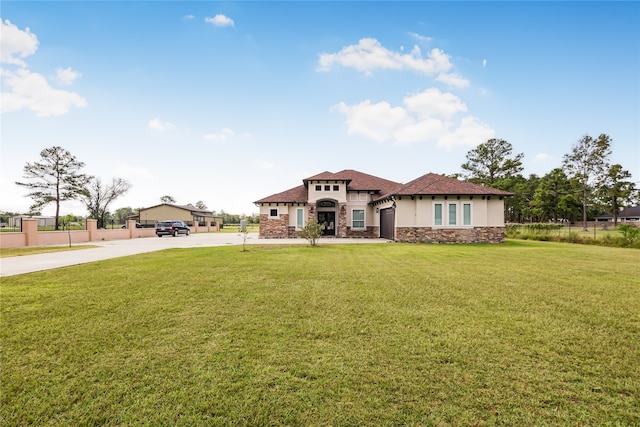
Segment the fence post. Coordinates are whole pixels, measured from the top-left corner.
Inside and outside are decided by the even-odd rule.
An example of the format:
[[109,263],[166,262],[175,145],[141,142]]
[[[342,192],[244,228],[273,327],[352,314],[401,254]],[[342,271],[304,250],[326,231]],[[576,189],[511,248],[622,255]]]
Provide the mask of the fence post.
[[97,240],[97,220],[95,219],[87,219],[86,222],[87,231],[89,232],[89,241],[93,241]]
[[25,240],[26,246],[37,246],[39,242],[38,241],[38,229],[37,231],[38,223],[38,219],[28,218],[21,218],[21,227],[22,231],[25,235],[26,239]]

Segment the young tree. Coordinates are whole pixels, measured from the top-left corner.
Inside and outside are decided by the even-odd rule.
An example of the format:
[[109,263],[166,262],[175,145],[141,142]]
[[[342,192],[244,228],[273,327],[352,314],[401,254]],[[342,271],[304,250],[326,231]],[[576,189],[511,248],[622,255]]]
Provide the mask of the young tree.
[[579,183],[581,191],[581,198],[583,210],[583,230],[587,231],[587,209],[592,196],[591,192],[593,184],[602,179],[608,168],[608,163],[611,152],[610,146],[611,140],[609,136],[605,134],[601,134],[596,140],[588,135],[584,135],[577,143],[573,145],[571,153],[565,154],[563,158],[563,167],[569,177],[574,179]]
[[161,202],[164,203],[171,204],[175,204],[176,202],[176,200],[171,196],[167,195],[160,197]]
[[297,232],[298,236],[307,240],[308,240],[311,246],[317,246],[319,238],[322,236],[322,232],[324,227],[323,224],[319,224],[316,220],[309,220],[302,229]]
[[203,210],[207,210],[208,208],[206,204],[203,201],[199,200],[194,206],[199,209]]
[[465,175],[470,182],[494,187],[499,180],[515,176],[523,170],[522,163],[523,153],[513,155],[513,148],[511,144],[504,140],[500,139],[491,139],[486,142],[469,151],[466,156],[467,162],[461,166],[463,170],[468,172]]
[[108,207],[115,199],[124,194],[130,189],[130,184],[125,180],[121,178],[113,178],[111,185],[103,185],[99,178],[95,178],[85,190],[82,194],[82,201],[89,213],[91,217],[97,219],[97,224],[98,228],[102,228],[106,227],[106,221],[109,214]]
[[632,177],[631,173],[626,170],[619,164],[615,164],[609,167],[598,187],[598,195],[602,200],[605,207],[612,212],[614,221],[614,227],[617,226],[619,208],[623,205],[631,202],[634,198],[636,191],[634,183],[628,179]]
[[32,198],[35,202],[29,209],[37,210],[52,203],[56,204],[55,217],[55,230],[59,230],[58,222],[61,202],[69,200],[79,199],[92,177],[79,172],[86,165],[79,161],[71,153],[59,146],[55,146],[41,151],[41,160],[31,163],[27,163],[24,167],[24,178],[32,182],[16,182],[16,184],[27,188],[31,191],[27,196]]

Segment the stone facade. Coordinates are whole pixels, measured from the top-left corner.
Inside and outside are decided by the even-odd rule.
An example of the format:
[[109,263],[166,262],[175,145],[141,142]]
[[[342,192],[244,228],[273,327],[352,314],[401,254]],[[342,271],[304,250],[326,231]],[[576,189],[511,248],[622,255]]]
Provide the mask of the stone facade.
[[289,214],[280,214],[278,218],[269,218],[267,214],[260,214],[260,221],[259,236],[266,238],[285,238],[290,237],[288,229],[289,218]]
[[421,227],[399,227],[395,229],[397,242],[422,243],[500,243],[504,242],[504,227],[484,227],[462,228],[443,228]]
[[352,238],[379,238],[379,226],[367,226],[366,229],[360,229],[352,230],[351,227],[346,227],[346,233],[345,237]]

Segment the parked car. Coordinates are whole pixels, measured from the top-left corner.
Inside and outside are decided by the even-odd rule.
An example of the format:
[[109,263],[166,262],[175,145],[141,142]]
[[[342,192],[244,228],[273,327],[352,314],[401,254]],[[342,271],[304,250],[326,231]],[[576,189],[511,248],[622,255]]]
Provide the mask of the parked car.
[[190,229],[188,225],[182,221],[170,220],[165,221],[159,221],[156,226],[156,236],[161,237],[164,235],[172,235],[175,237],[180,234],[184,234],[188,236],[190,233]]

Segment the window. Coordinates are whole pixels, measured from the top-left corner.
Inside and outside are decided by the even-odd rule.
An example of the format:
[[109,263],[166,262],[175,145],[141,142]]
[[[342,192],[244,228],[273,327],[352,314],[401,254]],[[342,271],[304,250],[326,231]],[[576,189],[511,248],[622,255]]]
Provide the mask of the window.
[[324,187],[324,191],[330,191],[330,185],[325,185]]
[[322,187],[321,185],[315,185],[315,190],[317,191],[321,191]]
[[317,203],[317,207],[322,208],[326,208],[335,207],[335,202],[324,200],[322,201],[320,201]]
[[333,185],[333,191],[339,191],[340,189],[339,185]]
[[353,210],[352,213],[352,228],[365,228],[365,211],[363,210]]
[[452,203],[453,204],[449,204],[448,211],[448,224],[451,225],[456,225],[457,221],[457,205]]
[[442,205],[441,203],[437,203],[435,204],[434,205],[434,225],[441,225],[443,224],[443,220],[442,215],[443,214],[442,209]]
[[300,208],[298,208],[296,212],[296,228],[298,229],[302,229],[304,226],[304,209]]
[[471,225],[471,204],[469,203],[464,203],[463,206],[463,225],[467,226]]
[[275,209],[271,208],[269,211],[269,217],[272,218],[277,218],[279,217],[278,213],[278,209],[276,207]]

